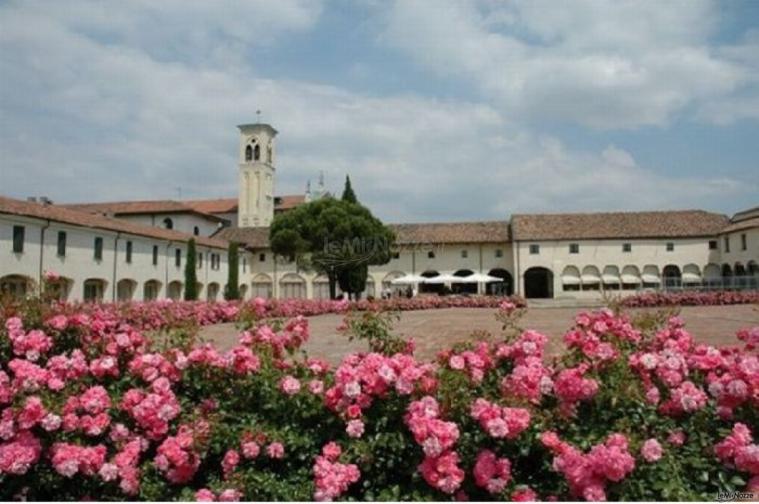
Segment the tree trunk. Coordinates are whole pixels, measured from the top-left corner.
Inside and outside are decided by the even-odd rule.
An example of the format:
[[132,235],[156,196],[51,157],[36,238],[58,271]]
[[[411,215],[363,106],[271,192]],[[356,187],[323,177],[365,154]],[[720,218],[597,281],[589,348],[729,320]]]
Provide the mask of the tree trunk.
[[331,272],[328,274],[329,290],[329,295],[331,300],[335,300],[336,298],[336,287],[337,281],[336,274]]

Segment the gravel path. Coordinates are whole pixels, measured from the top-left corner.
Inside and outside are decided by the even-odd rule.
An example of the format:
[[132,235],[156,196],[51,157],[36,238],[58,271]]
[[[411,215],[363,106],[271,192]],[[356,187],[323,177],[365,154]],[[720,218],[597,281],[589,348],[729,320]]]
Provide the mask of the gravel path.
[[[500,330],[500,324],[494,319],[494,309],[474,308],[451,308],[402,312],[396,331],[406,337],[413,337],[417,346],[417,356],[424,359],[431,358],[440,350],[460,341],[466,341],[474,330],[485,330],[496,335]],[[733,344],[737,342],[734,336],[737,330],[759,325],[759,308],[751,305],[683,307],[680,315],[686,321],[686,327],[698,341],[714,344]],[[324,358],[333,363],[338,363],[343,356],[353,351],[366,349],[365,345],[357,342],[349,342],[335,330],[341,322],[343,316],[332,314],[310,317],[311,336],[305,347],[309,355]],[[572,325],[574,316],[581,310],[577,308],[535,308],[528,310],[521,326],[537,330],[549,336],[549,352],[558,352],[562,349],[561,336]],[[221,349],[228,349],[237,342],[237,334],[232,324],[219,324],[202,328],[201,336],[213,342]]]

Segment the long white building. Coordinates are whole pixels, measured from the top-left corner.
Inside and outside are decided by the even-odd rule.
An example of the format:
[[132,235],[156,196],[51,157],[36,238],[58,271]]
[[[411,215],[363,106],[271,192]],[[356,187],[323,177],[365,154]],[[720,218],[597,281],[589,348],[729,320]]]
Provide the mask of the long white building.
[[[227,278],[226,252],[230,241],[245,245],[240,262],[240,286],[244,296],[328,298],[328,280],[273,255],[268,244],[268,227],[275,215],[326,194],[322,183],[314,194],[275,196],[276,130],[267,124],[240,125],[238,157],[238,194],[236,198],[175,201],[134,201],[62,205],[0,198],[0,291],[22,294],[29,291],[47,271],[61,275],[61,298],[69,300],[136,300],[181,297],[186,242],[194,236],[198,243],[198,274],[203,299],[219,299]],[[730,217],[701,210],[512,215],[508,220],[479,222],[393,224],[397,248],[389,264],[371,268],[365,295],[376,296],[380,290],[395,289],[391,280],[410,273],[430,277],[446,274],[462,277],[478,271],[502,279],[485,285],[451,283],[454,291],[517,294],[530,298],[555,297],[596,297],[607,291],[625,293],[648,289],[684,289],[758,288],[759,278],[759,206]],[[421,285],[422,292],[443,290],[443,285]]]

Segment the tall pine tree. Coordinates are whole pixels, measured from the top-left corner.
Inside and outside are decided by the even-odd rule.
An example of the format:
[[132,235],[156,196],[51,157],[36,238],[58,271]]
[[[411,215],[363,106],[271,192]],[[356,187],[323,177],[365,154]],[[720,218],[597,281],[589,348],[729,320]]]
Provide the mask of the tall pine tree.
[[236,300],[240,298],[239,281],[239,261],[238,244],[233,242],[229,245],[228,258],[228,280],[225,287],[224,296],[226,300]]
[[194,239],[190,239],[188,243],[187,254],[184,273],[185,280],[184,285],[184,299],[188,301],[197,300],[198,294],[198,285],[196,267],[196,244]]
[[348,202],[353,203],[358,203],[357,197],[352,187],[350,179],[348,175],[346,175],[346,179],[343,193],[341,199]]

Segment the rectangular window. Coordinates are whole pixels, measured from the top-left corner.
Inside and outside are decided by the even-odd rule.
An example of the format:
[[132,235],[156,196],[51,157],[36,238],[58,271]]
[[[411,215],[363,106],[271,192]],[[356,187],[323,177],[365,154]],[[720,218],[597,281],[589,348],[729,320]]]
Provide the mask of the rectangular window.
[[243,258],[242,265],[243,273],[246,273],[247,271],[247,262],[246,258]]
[[674,251],[674,243],[672,242],[668,242],[666,245],[666,250],[667,252],[671,252]]
[[496,249],[495,252],[495,256],[496,258],[500,258],[503,257],[503,250],[501,249]]
[[13,253],[23,253],[25,237],[25,226],[13,226]]
[[96,237],[94,240],[94,259],[97,261],[101,261],[103,257],[103,238],[101,237]]
[[569,243],[569,253],[572,254],[578,254],[579,252],[579,244],[575,243],[571,243],[570,245]]
[[66,253],[66,249],[67,233],[64,231],[59,231],[57,235],[57,255],[60,257],[65,257]]
[[177,267],[181,267],[181,249],[177,248],[176,250],[175,248],[175,266]]
[[468,251],[466,250],[462,250],[461,253],[461,257],[464,258],[468,258]]
[[264,253],[260,253],[259,256],[259,261],[261,262],[265,262],[266,260],[266,254]]
[[724,251],[727,253],[731,252],[730,251],[730,241],[728,236],[725,236],[724,239]]
[[626,253],[632,252],[631,251],[631,243],[623,243],[622,247],[622,251]]
[[197,269],[202,269],[203,263],[203,255],[202,253],[198,253],[197,258]]
[[747,250],[747,236],[744,232],[744,234],[741,234],[741,247],[743,251]]
[[718,244],[717,240],[710,240],[709,243],[709,250],[716,250],[718,246]]
[[158,246],[156,245],[154,245],[152,251],[152,263],[154,266],[158,264]]
[[540,248],[539,244],[533,244],[529,245],[529,253],[532,255],[538,255],[540,252]]
[[400,253],[398,252],[392,252],[392,259],[399,259],[400,257]]
[[435,258],[435,252],[433,251],[429,251],[428,254],[428,258],[433,259]]
[[132,241],[127,241],[126,244],[126,263],[132,263],[132,259],[133,245]]

